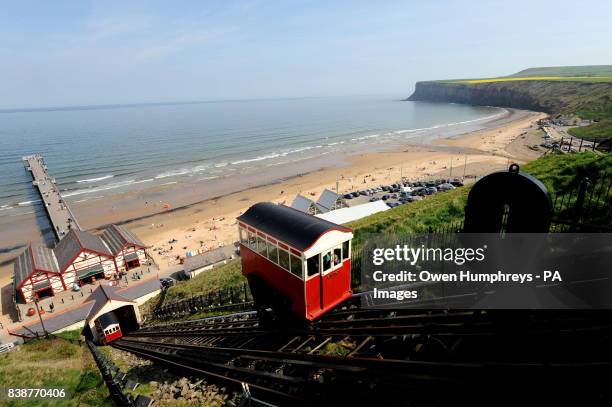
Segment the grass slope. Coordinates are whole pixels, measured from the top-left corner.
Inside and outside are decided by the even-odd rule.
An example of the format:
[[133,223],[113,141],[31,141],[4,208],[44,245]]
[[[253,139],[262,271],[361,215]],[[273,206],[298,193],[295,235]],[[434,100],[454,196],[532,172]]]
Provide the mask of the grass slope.
[[[203,272],[194,278],[176,285],[165,291],[164,305],[170,303],[195,296],[230,287],[240,286],[247,282],[241,272],[241,266],[240,259],[234,259],[223,265],[217,266],[210,270]],[[148,313],[157,305],[160,300],[160,294],[146,302],[141,308],[142,313]]]
[[[0,355],[0,382],[3,387],[54,388],[64,388],[70,396],[70,400],[59,400],[46,402],[38,401],[30,401],[12,402],[2,405],[17,406],[112,406],[113,404],[108,397],[108,391],[89,351],[85,345],[78,345],[59,338],[35,340],[19,346],[16,350]],[[76,339],[80,336],[79,331],[73,331],[57,335]]]
[[530,76],[528,77],[510,77],[490,78],[480,79],[460,80],[455,82],[459,83],[474,84],[487,83],[508,82],[531,81],[562,81],[585,82],[597,83],[598,82],[612,82],[612,76],[600,77],[576,76]]
[[612,76],[612,65],[586,65],[584,66],[570,66],[548,67],[535,67],[526,69],[514,74],[510,75],[512,77],[523,77],[546,76],[566,76],[570,77],[573,76],[577,77],[586,76]]
[[608,139],[612,137],[612,117],[603,119],[597,122],[585,127],[578,127],[569,129],[569,134],[573,136],[589,140],[595,140]]

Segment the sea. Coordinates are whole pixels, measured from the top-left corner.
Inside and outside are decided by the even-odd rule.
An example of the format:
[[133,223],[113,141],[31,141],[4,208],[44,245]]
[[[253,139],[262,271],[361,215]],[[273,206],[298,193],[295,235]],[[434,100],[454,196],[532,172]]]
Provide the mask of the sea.
[[63,196],[69,202],[80,202],[121,193],[134,189],[177,183],[183,180],[204,181],[222,177],[236,171],[256,171],[260,168],[320,156],[355,147],[422,140],[423,135],[452,131],[461,132],[503,114],[502,109],[454,104],[403,101],[398,95],[246,100],[71,107],[12,110],[0,110],[0,216],[12,216],[33,212],[40,202],[22,162],[23,155],[42,153]]

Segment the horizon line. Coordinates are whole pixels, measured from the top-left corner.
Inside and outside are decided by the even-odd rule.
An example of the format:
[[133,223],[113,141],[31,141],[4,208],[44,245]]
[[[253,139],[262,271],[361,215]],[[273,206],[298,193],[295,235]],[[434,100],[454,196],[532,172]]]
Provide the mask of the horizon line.
[[174,105],[184,105],[229,102],[267,101],[282,100],[316,99],[321,98],[336,98],[347,97],[370,96],[381,96],[384,94],[364,94],[342,95],[314,96],[302,96],[270,97],[240,98],[218,99],[202,100],[155,102],[139,102],[127,103],[105,104],[66,105],[62,106],[22,107],[24,108],[0,108],[0,113],[23,113],[46,112],[68,111],[87,110],[99,110],[138,107],[148,107]]

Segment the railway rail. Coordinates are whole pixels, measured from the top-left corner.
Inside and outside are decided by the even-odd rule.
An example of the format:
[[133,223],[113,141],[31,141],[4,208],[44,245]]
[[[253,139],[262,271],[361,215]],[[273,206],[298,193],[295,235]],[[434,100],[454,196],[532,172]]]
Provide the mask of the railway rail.
[[[256,340],[237,342],[215,340],[197,344],[171,344],[126,338],[116,342],[113,346],[193,373],[197,373],[235,384],[246,382],[257,397],[279,405],[298,404],[377,403],[388,405],[425,405],[455,398],[461,388],[479,383],[479,393],[490,394],[499,391],[506,391],[509,383],[526,391],[530,389],[535,391],[546,385],[578,385],[598,396],[605,377],[596,374],[599,368],[609,368],[609,364],[577,363],[460,363],[444,361],[429,361],[386,359],[366,354],[354,354],[341,357],[314,353],[323,342],[316,346],[306,348],[303,341],[289,341],[277,349],[268,350],[254,349],[260,341]],[[278,338],[275,347],[283,341]],[[537,392],[532,399],[538,399]]]
[[612,371],[612,354],[608,345],[612,335],[612,319],[607,312],[533,312],[433,311],[356,309],[348,307],[329,313],[320,321],[311,325],[264,328],[259,325],[255,313],[250,312],[141,329],[114,343],[115,347],[197,374],[204,374],[232,384],[247,383],[256,397],[279,405],[321,402],[336,404],[340,402],[430,405],[471,393],[459,390],[478,382],[479,398],[505,391],[508,383],[521,388],[521,395],[529,389],[549,401],[556,395],[541,391],[547,386],[584,386],[586,397],[609,400],[602,379]]

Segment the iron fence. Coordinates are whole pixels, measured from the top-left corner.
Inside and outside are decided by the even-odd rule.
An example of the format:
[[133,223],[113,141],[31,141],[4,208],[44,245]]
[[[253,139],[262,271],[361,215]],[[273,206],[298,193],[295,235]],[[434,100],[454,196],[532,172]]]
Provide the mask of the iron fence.
[[126,375],[116,366],[113,361],[105,357],[97,348],[93,342],[87,340],[87,345],[108,388],[111,397],[117,406],[122,406],[133,407],[143,405],[150,405],[153,401],[147,397],[140,395],[135,399],[124,391],[129,382]]
[[193,314],[201,312],[208,312],[238,310],[248,308],[252,305],[252,295],[247,283],[239,286],[231,287],[193,296],[186,299],[167,304],[154,309],[151,316],[154,320],[168,317],[174,317]]
[[554,196],[552,200],[554,213],[550,232],[612,232],[612,174],[608,173],[598,174],[595,178],[582,178],[578,185],[571,190]]
[[608,154],[612,152],[612,138],[596,140],[598,139],[591,140],[575,137],[561,137],[561,139],[558,148],[563,151],[572,152],[583,152],[590,151],[594,152],[597,151]]

